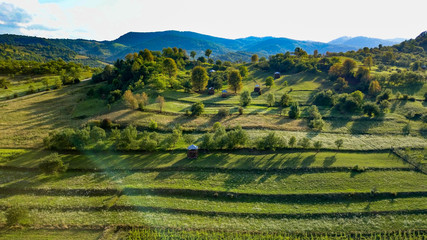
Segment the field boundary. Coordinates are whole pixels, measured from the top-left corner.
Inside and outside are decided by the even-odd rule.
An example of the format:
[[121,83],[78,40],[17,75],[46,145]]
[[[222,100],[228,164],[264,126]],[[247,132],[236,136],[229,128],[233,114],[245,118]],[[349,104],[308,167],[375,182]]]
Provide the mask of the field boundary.
[[[280,219],[284,218],[299,219],[309,219],[327,217],[334,217],[347,218],[367,216],[384,215],[394,214],[394,215],[417,214],[427,214],[427,209],[401,210],[379,211],[353,212],[335,212],[313,213],[256,213],[234,212],[209,211],[185,209],[161,207],[143,206],[136,206],[115,205],[108,207],[104,206],[94,207],[30,207],[28,209],[32,210],[47,211],[72,212],[76,211],[83,212],[108,211],[125,211],[148,212],[159,213],[157,212],[166,213],[191,214],[206,216],[222,216],[226,217],[251,218],[265,218]],[[5,210],[9,208],[6,206],[0,206],[0,210]]]
[[[414,171],[417,169],[410,167],[365,167],[359,171],[352,168],[354,167],[312,167],[290,168],[284,168],[280,169],[276,168],[253,168],[249,169],[239,168],[213,167],[170,167],[148,168],[134,168],[130,169],[122,168],[75,168],[69,167],[66,172],[98,173],[109,172],[178,172],[203,172],[226,173],[260,173],[258,174],[267,173],[277,173],[294,174],[317,173],[349,172],[353,172],[356,174],[369,171]],[[40,172],[39,168],[20,167],[0,165],[0,170],[13,171]]]
[[427,191],[399,192],[351,192],[329,193],[300,193],[278,194],[268,194],[244,193],[220,191],[206,190],[182,189],[154,188],[134,188],[112,189],[56,189],[22,188],[0,187],[0,194],[7,195],[22,194],[26,194],[46,196],[108,196],[115,195],[119,196],[123,195],[130,196],[144,196],[149,195],[170,196],[194,197],[229,199],[227,200],[240,201],[250,200],[265,201],[299,201],[302,199],[340,201],[347,200],[368,199],[373,200],[398,198],[421,197],[427,197]]

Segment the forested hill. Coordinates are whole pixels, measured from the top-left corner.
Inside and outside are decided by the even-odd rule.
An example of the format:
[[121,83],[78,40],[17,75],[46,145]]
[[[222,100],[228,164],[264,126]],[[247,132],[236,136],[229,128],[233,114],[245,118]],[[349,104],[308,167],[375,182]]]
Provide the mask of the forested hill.
[[[292,52],[295,48],[299,47],[310,53],[317,49],[319,53],[332,52],[343,52],[360,49],[365,43],[368,48],[374,43],[378,43],[379,39],[363,38],[361,42],[356,39],[339,40],[328,43],[295,40],[286,38],[260,37],[250,37],[238,39],[227,39],[191,32],[169,31],[161,32],[148,32],[144,33],[130,32],[112,41],[99,41],[79,39],[52,39],[6,34],[0,35],[0,59],[30,60],[39,61],[43,61],[61,58],[67,61],[75,61],[90,65],[102,65],[102,62],[112,62],[119,58],[124,58],[128,53],[137,52],[145,48],[155,51],[160,51],[164,48],[171,47],[186,49],[188,53],[195,50],[197,57],[203,56],[206,49],[211,49],[213,58],[224,60],[233,61],[241,60],[248,61],[252,53],[256,53],[261,56],[267,56],[288,51]],[[425,36],[421,36],[411,42],[410,45],[419,44],[416,46],[426,47]],[[383,46],[392,45],[391,41],[383,41]]]

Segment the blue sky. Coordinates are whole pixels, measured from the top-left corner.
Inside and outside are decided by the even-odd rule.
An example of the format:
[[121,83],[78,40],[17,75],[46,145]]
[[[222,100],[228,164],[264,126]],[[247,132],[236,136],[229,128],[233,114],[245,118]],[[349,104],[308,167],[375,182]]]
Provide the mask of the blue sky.
[[218,0],[214,1],[194,0],[45,0],[0,0],[0,33],[9,33],[54,38],[80,38],[100,40],[112,40],[130,31],[141,32],[171,30],[193,31],[225,38],[237,38],[251,36],[263,36],[286,37],[295,39],[321,41],[325,42],[343,36],[364,36],[382,38],[414,38],[423,31],[427,30],[427,20],[425,10],[427,6],[427,0],[409,0],[405,1],[389,0],[361,0],[357,1],[335,0],[298,0],[294,1],[282,0],[265,0],[261,1],[247,0]]

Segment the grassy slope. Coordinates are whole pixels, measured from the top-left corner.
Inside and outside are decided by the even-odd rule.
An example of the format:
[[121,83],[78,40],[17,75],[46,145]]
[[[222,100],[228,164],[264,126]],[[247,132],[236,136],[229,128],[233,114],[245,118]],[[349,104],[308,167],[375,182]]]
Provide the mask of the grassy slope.
[[[25,96],[29,89],[31,84],[36,92],[45,91],[46,87],[42,82],[45,78],[48,82],[49,88],[55,88],[56,82],[60,77],[56,75],[40,75],[42,76],[37,75],[35,76],[19,75],[13,78],[4,75],[0,76],[0,80],[2,77],[10,82],[10,84],[7,89],[0,88],[0,100],[4,100],[8,98],[10,99],[14,98],[14,95],[21,96]],[[91,77],[92,73],[90,72],[82,72],[80,76],[80,80],[86,79]]]
[[426,191],[427,176],[418,172],[396,171],[369,171],[359,174],[348,172],[315,173],[301,174],[277,173],[218,173],[207,171],[188,172],[182,171],[154,172],[119,172],[87,173],[69,172],[57,177],[51,177],[32,172],[17,172],[5,170],[0,170],[1,174],[6,177],[0,181],[0,187],[18,188],[29,187],[48,189],[79,189],[83,188],[98,189],[112,189],[135,188],[141,189],[152,188],[193,189],[197,190],[230,191],[242,193],[270,194],[313,193],[362,192],[370,192],[373,188],[380,192],[398,192],[403,190],[408,191]]
[[[142,169],[146,168],[187,167],[224,168],[231,169],[266,169],[309,168],[313,167],[318,168],[343,167],[353,168],[355,165],[366,168],[407,168],[411,170],[412,166],[404,162],[394,154],[384,153],[357,153],[335,152],[308,152],[280,151],[267,153],[254,151],[254,152],[241,151],[226,153],[219,152],[215,153],[201,153],[198,159],[194,160],[187,159],[186,153],[182,152],[160,153],[141,153],[130,154],[108,153],[64,154],[60,155],[65,163],[69,164],[70,169],[78,168],[79,169]],[[32,168],[37,168],[44,157],[51,153],[50,151],[40,151],[13,149],[0,149],[0,166],[8,166]]]
[[42,138],[48,135],[50,131],[68,126],[69,127],[77,127],[86,121],[69,118],[76,104],[85,96],[85,90],[88,84],[86,81],[77,85],[67,86],[62,89],[48,92],[38,93],[22,97],[17,99],[0,102],[0,146],[9,147],[25,146],[26,147],[40,147],[42,142]]
[[[387,231],[417,229],[427,224],[427,218],[425,214],[411,215],[393,215],[344,218],[294,219],[265,219],[213,216],[205,216],[185,214],[169,213],[153,213],[126,211],[117,211],[110,212],[106,211],[94,212],[62,212],[40,211],[35,210],[30,212],[30,217],[35,225],[79,224],[90,223],[96,225],[126,224],[133,225],[148,225],[174,228],[178,226],[191,229],[198,228],[246,231],[244,230],[259,231],[279,231],[300,232],[304,231],[313,232],[356,232]],[[4,222],[4,215],[0,213],[0,222]]]
[[0,230],[0,239],[7,239],[36,240],[40,240],[53,239],[58,240],[81,239],[98,239],[102,236],[102,231],[98,230],[84,230],[80,229],[70,230],[57,230],[49,229],[51,230],[40,229],[36,230],[28,229],[22,229],[18,230],[10,229]]
[[[278,116],[278,108],[266,108],[264,96],[254,96],[253,104],[247,108],[242,116],[234,115],[223,119],[213,118],[207,115],[198,118],[186,117],[181,114],[190,108],[192,102],[203,100],[206,104],[206,112],[215,114],[220,107],[227,106],[231,108],[233,112],[237,112],[238,96],[222,99],[219,95],[211,96],[203,94],[165,91],[161,94],[166,95],[166,103],[165,111],[182,113],[178,116],[127,110],[121,101],[112,104],[110,111],[105,102],[99,99],[87,99],[85,94],[90,86],[87,82],[74,86],[68,86],[63,89],[40,93],[0,103],[0,147],[41,147],[42,138],[50,131],[67,126],[72,127],[80,126],[89,120],[109,118],[125,125],[130,123],[146,127],[151,119],[158,121],[160,128],[170,129],[174,124],[181,124],[186,130],[208,130],[216,120],[229,127],[240,125],[246,128],[258,129],[263,128],[284,131],[280,133],[287,136],[291,134],[301,135],[301,131],[313,136],[317,134],[310,134],[306,119],[298,120],[292,120]],[[347,116],[324,109],[319,108],[324,116],[341,117],[337,119],[327,119],[324,131],[346,135],[329,135],[328,140],[335,139],[339,136],[351,142],[355,140],[364,139],[357,144],[361,149],[366,148],[372,149],[380,139],[381,148],[414,146],[422,147],[427,145],[426,139],[418,137],[413,138],[400,135],[407,122],[404,116],[410,110],[420,114],[426,111],[422,102],[405,102],[399,101],[392,104],[391,113],[385,115],[385,119],[381,121],[357,117]],[[304,98],[300,103],[305,103],[314,92],[330,84],[323,75],[314,75],[307,73],[291,75],[286,75],[276,81],[277,85],[270,90],[266,88],[264,92],[272,91],[277,97],[291,88],[295,89],[290,94],[297,98]],[[271,73],[257,72],[251,71],[245,82],[245,86],[249,91],[255,83],[263,84],[265,79]],[[419,121],[411,121],[412,135],[419,135],[418,131],[426,126]],[[369,133],[374,135],[358,136],[354,137],[348,134],[358,134],[361,133]],[[158,109],[152,98],[152,104],[147,107],[153,110]],[[285,79],[289,83],[289,87],[284,87]],[[329,148],[334,147],[331,140],[332,145],[326,144]],[[158,96],[153,92],[151,96]],[[354,150],[353,145],[349,147]]]

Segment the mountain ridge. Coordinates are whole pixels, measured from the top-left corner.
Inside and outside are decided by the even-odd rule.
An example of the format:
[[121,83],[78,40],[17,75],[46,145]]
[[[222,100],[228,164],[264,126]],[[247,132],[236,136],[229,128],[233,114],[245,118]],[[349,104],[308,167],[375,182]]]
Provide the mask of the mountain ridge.
[[356,50],[365,47],[375,47],[379,44],[386,46],[396,44],[396,42],[382,39],[363,37],[342,37],[326,43],[317,41],[297,40],[281,37],[256,37],[252,36],[244,38],[231,39],[223,38],[189,31],[185,31],[167,30],[169,31],[147,32],[129,32],[111,41],[101,41],[81,39],[53,39],[18,35],[6,34],[0,35],[0,43],[23,47],[31,45],[42,46],[46,48],[52,47],[61,48],[68,51],[73,51],[79,55],[83,55],[109,62],[112,62],[119,58],[123,58],[129,53],[138,51],[146,48],[155,51],[160,51],[164,48],[171,47],[176,47],[184,49],[188,51],[196,51],[197,56],[204,56],[205,49],[210,49],[213,51],[211,57],[222,60],[229,59],[231,54],[234,60],[238,60],[249,61],[248,55],[255,53],[265,57],[279,53],[283,53],[287,51],[293,52],[296,47],[299,47],[310,53],[317,49],[319,53],[334,52],[344,52],[352,50]]

